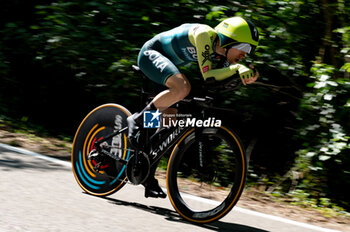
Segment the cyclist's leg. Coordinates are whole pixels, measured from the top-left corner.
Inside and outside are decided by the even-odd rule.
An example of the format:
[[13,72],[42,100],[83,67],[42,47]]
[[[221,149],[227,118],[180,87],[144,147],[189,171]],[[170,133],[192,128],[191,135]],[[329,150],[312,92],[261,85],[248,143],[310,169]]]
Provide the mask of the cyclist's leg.
[[[138,65],[144,74],[150,79],[156,83],[163,85],[163,79],[165,79],[173,73],[178,71],[176,66],[174,70],[171,62],[159,52],[153,49],[152,47],[156,41],[151,40],[144,45],[141,50],[138,57]],[[127,119],[129,128],[128,132],[128,136],[129,140],[134,147],[140,149],[139,145],[142,143],[138,142],[143,139],[136,137],[141,134],[137,132],[142,129],[143,117],[143,112],[151,110],[157,110],[157,109],[152,100],[152,102],[145,107],[141,112],[134,114]]]
[[191,89],[191,86],[188,80],[185,76],[185,75],[181,73],[178,73],[171,76],[166,80],[165,84],[169,89],[163,91],[156,96],[153,100],[153,102],[154,106],[161,110],[161,111],[166,109],[172,105],[185,98],[189,93]]
[[[169,88],[169,89],[163,91],[156,96],[152,102],[139,113],[128,118],[129,130],[129,138],[133,137],[135,133],[135,129],[131,134],[130,131],[136,127],[130,128],[137,123],[142,125],[143,117],[143,112],[147,110],[153,110],[158,109],[162,111],[166,109],[173,104],[179,101],[187,96],[191,87],[189,82],[185,76],[179,72],[178,68],[166,57],[156,50],[148,49],[146,44],[141,50],[138,59],[138,65],[145,75],[153,81]],[[145,197],[156,197],[165,198],[166,194],[163,192],[154,176],[157,165],[154,165],[150,173],[149,177],[144,184],[145,188]]]
[[163,91],[156,96],[152,102],[148,105],[140,112],[135,114],[128,118],[129,130],[129,136],[131,143],[137,145],[136,139],[134,139],[136,135],[137,128],[141,127],[143,120],[143,112],[151,110],[155,110],[159,109],[161,111],[166,109],[173,104],[179,101],[188,95],[191,88],[189,81],[187,79],[169,59],[159,52],[148,48],[147,44],[142,48],[140,53],[138,57],[138,64],[140,68],[147,77],[153,81],[164,86],[168,87],[169,89]]
[[[178,73],[171,76],[166,80],[165,85],[170,89],[160,92],[152,101],[154,105],[159,110],[164,111],[169,107],[174,104],[183,99],[189,94],[191,87],[189,82],[185,76],[180,73]],[[156,172],[157,164],[151,168],[148,178],[144,184],[145,188],[145,197],[164,198],[167,196],[162,190],[159,185],[158,180],[154,177]]]
[[159,183],[157,179],[155,177],[156,170],[160,160],[152,166],[148,177],[146,181],[143,184],[145,188],[145,196],[146,198],[150,197],[157,198],[166,198],[167,195],[163,191],[159,185]]

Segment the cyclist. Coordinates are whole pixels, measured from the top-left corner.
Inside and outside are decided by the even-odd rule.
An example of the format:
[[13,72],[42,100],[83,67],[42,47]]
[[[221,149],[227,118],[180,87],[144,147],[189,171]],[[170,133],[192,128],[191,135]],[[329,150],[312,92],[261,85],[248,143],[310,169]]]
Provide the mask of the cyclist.
[[[139,149],[142,143],[138,141],[140,133],[138,132],[142,126],[144,111],[154,110],[158,110],[162,111],[186,97],[189,93],[191,89],[190,83],[186,76],[180,72],[177,66],[182,66],[188,63],[197,61],[204,80],[211,78],[220,81],[232,76],[238,72],[244,85],[254,83],[257,79],[260,73],[253,71],[254,66],[246,67],[238,63],[248,54],[252,54],[258,44],[259,36],[257,28],[248,20],[238,17],[233,17],[226,19],[219,24],[214,29],[209,26],[202,24],[184,24],[171,30],[158,34],[144,44],[138,56],[138,65],[144,74],[151,80],[168,88],[157,95],[140,113],[136,113],[128,118],[129,133],[128,138],[132,145]],[[163,192],[154,176],[156,167],[155,167],[144,184],[146,197],[165,198],[166,194]],[[218,68],[212,66],[220,60],[224,65]]]

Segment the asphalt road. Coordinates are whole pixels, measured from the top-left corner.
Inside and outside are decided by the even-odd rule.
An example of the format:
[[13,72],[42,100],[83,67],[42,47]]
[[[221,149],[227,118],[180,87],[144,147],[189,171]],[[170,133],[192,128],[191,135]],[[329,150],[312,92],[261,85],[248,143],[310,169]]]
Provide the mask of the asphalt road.
[[46,160],[41,157],[33,157],[33,153],[27,152],[17,152],[12,149],[0,144],[0,231],[80,231],[100,231],[107,232],[111,231],[126,232],[150,231],[155,232],[209,231],[261,232],[269,231],[284,232],[301,232],[334,231],[271,216],[235,207],[229,214],[219,221],[208,225],[200,225],[192,224],[182,220],[172,207],[168,199],[147,199],[143,197],[143,187],[128,184],[120,191],[106,198],[95,197],[84,193],[76,182],[68,162],[52,160]]

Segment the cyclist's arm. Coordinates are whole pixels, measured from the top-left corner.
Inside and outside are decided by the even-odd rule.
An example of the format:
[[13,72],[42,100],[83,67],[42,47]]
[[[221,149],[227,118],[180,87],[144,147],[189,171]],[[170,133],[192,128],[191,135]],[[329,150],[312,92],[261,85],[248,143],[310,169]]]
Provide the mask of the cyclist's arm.
[[231,65],[225,68],[217,69],[212,69],[212,61],[209,55],[213,53],[212,43],[213,44],[211,38],[216,35],[211,27],[203,25],[199,25],[193,32],[193,37],[195,45],[197,50],[198,62],[202,75],[205,80],[210,77],[213,77],[217,80],[222,80],[227,78],[233,75],[238,71],[239,67],[238,65]]

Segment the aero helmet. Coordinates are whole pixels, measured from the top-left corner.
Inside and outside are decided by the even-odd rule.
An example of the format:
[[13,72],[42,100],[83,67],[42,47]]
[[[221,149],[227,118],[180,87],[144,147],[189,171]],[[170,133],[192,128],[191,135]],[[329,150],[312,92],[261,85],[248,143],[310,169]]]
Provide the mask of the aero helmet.
[[215,28],[220,40],[220,46],[224,48],[230,48],[234,47],[235,48],[243,51],[249,54],[253,53],[258,45],[259,38],[259,34],[257,29],[251,21],[238,17],[231,17],[233,18],[228,18],[223,21],[218,25]]

